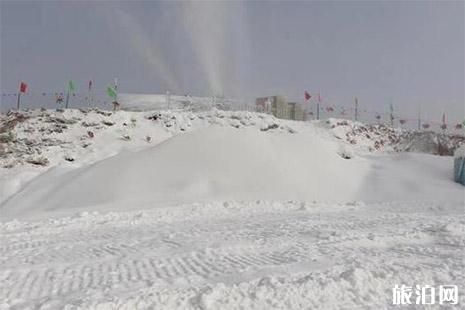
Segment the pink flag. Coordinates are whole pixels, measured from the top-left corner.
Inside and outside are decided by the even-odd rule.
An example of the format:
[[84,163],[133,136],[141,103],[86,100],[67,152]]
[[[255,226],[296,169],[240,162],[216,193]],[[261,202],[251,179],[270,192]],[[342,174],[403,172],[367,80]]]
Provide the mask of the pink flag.
[[27,89],[27,84],[23,82],[21,82],[20,85],[20,92],[22,93],[26,93]]
[[311,97],[311,96],[306,90],[304,93],[304,97],[307,102]]

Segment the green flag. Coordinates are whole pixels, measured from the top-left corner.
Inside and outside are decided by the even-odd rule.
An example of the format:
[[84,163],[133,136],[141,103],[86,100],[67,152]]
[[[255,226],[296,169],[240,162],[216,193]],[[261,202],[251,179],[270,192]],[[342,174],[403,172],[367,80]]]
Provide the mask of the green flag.
[[109,86],[107,89],[107,95],[114,100],[116,100],[117,94],[114,88],[113,88]]
[[70,80],[68,84],[68,88],[70,92],[74,92],[75,90],[75,86],[74,81]]

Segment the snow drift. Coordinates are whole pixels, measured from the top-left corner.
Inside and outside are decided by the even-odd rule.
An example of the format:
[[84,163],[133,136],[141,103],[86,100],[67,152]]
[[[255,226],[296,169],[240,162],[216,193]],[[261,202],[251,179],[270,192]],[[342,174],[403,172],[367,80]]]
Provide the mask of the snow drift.
[[151,148],[136,152],[127,151],[94,164],[71,170],[53,168],[33,180],[21,191],[3,203],[3,210],[13,216],[45,211],[64,212],[89,207],[93,210],[111,210],[132,209],[137,207],[163,206],[206,201],[247,200],[284,200],[342,202],[357,200],[371,201],[433,198],[447,200],[463,199],[463,190],[452,182],[452,177],[449,172],[452,158],[441,158],[436,156],[416,154],[365,156],[355,156],[347,160],[346,151],[341,152],[341,145],[322,136],[308,133],[278,133],[264,132],[249,128],[240,129],[216,127],[209,127],[175,136]]
[[[335,145],[315,136],[291,134],[272,134],[250,129],[241,130],[225,128],[207,128],[176,136],[152,148],[138,152],[125,152],[113,157],[88,166],[63,173],[61,169],[52,169],[34,180],[22,191],[4,203],[4,210],[15,213],[21,210],[60,209],[107,204],[125,205],[128,209],[139,203],[165,204],[191,202],[207,200],[253,200],[257,199],[282,200],[288,199],[301,200],[339,200],[349,199],[356,192],[369,166],[362,161],[350,161],[339,156]],[[341,173],[350,177],[342,178]]]

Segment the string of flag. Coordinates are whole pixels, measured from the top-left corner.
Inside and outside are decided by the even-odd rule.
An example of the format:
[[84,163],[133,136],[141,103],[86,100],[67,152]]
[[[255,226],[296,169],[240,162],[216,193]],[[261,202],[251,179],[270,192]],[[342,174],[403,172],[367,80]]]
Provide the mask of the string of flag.
[[[457,129],[461,129],[465,128],[465,119],[461,122],[453,124],[446,121],[446,113],[444,112],[440,121],[426,118],[421,121],[420,117],[414,118],[406,118],[394,114],[394,108],[392,104],[390,104],[390,112],[381,112],[364,109],[360,110],[358,106],[358,98],[354,96],[354,107],[349,107],[330,104],[323,107],[321,105],[323,101],[322,98],[321,93],[317,93],[313,95],[306,90],[304,92],[304,102],[310,105],[310,109],[307,113],[319,120],[319,113],[322,112],[329,114],[345,116],[352,114],[355,120],[359,119],[360,113],[372,115],[379,123],[383,117],[390,120],[392,125],[395,119],[399,120],[399,125],[403,126],[410,122],[420,122],[423,129],[428,129],[435,125],[444,130],[450,127]],[[311,106],[312,102],[310,101],[312,97],[316,97],[316,107]],[[316,116],[314,110],[316,110]]]
[[[106,101],[94,98],[93,89],[93,81],[91,80],[88,81],[88,94],[83,94],[77,93],[75,83],[73,80],[69,80],[66,85],[66,92],[34,92],[28,91],[28,84],[22,81],[20,83],[19,88],[17,93],[2,93],[2,98],[13,97],[17,97],[16,107],[18,111],[20,109],[21,101],[21,97],[28,96],[36,96],[38,95],[44,97],[53,96],[57,104],[61,104],[65,101],[65,107],[68,108],[73,98],[84,98],[88,104],[99,103],[107,103]],[[117,104],[117,80],[115,77],[113,86],[108,86],[107,91],[108,97],[112,100],[113,104]]]
[[[445,130],[450,127],[457,129],[465,128],[465,121],[453,124],[446,122],[446,113],[443,113],[441,120],[427,119],[420,120],[420,117],[414,118],[407,118],[394,114],[394,108],[392,104],[390,106],[390,112],[382,112],[365,109],[359,109],[358,102],[358,98],[354,96],[354,105],[350,107],[331,104],[327,104],[323,105],[323,98],[320,92],[312,94],[306,90],[304,92],[304,102],[310,105],[310,109],[306,113],[318,119],[320,118],[320,113],[324,113],[336,116],[340,115],[345,117],[352,116],[356,120],[360,119],[361,114],[370,115],[379,123],[383,119],[390,120],[392,125],[395,118],[401,126],[405,126],[408,122],[417,122],[419,128],[430,129],[433,125]],[[30,96],[52,97],[56,104],[60,105],[65,104],[66,109],[76,101],[81,102],[83,99],[88,105],[113,103],[115,105],[119,105],[117,101],[118,97],[118,81],[115,77],[113,85],[106,86],[106,96],[110,99],[108,101],[96,98],[93,90],[94,84],[91,78],[87,84],[87,93],[80,93],[76,92],[76,84],[74,80],[69,80],[66,86],[66,91],[56,92],[33,92],[29,91],[29,86],[26,82],[21,81],[17,93],[2,93],[2,98],[6,98],[11,97],[16,98],[16,108],[20,110],[21,97]],[[311,98],[315,98],[314,102],[316,106],[315,108],[312,104]]]

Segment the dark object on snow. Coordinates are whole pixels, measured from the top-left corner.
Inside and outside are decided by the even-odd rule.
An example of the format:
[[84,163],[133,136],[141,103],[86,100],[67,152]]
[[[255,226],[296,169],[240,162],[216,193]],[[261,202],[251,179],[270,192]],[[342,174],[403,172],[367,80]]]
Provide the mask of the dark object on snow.
[[35,165],[46,166],[49,162],[47,158],[42,157],[40,158],[31,158],[26,160],[26,162]]
[[94,127],[99,125],[98,123],[94,122],[89,122],[89,123],[84,121],[80,124],[84,127]]
[[156,121],[157,120],[160,118],[161,118],[162,115],[160,114],[154,114],[156,115],[149,116],[147,119]]
[[268,125],[267,127],[263,128],[261,128],[261,131],[267,131],[271,129],[274,129],[279,128],[279,125],[274,123],[275,124]]
[[111,121],[105,120],[103,120],[102,123],[107,126],[113,126],[115,123]]
[[99,114],[106,116],[111,116],[112,114],[112,112],[103,111],[98,109],[95,109],[95,111],[98,115]]
[[70,124],[68,125],[75,124],[77,121],[74,119],[69,119],[58,117],[49,116],[43,121],[47,123],[65,124]]
[[351,159],[352,157],[349,153],[342,151],[344,152],[340,152],[339,154],[341,158],[346,159]]
[[94,138],[94,133],[92,131],[88,131],[87,133],[90,138]]

